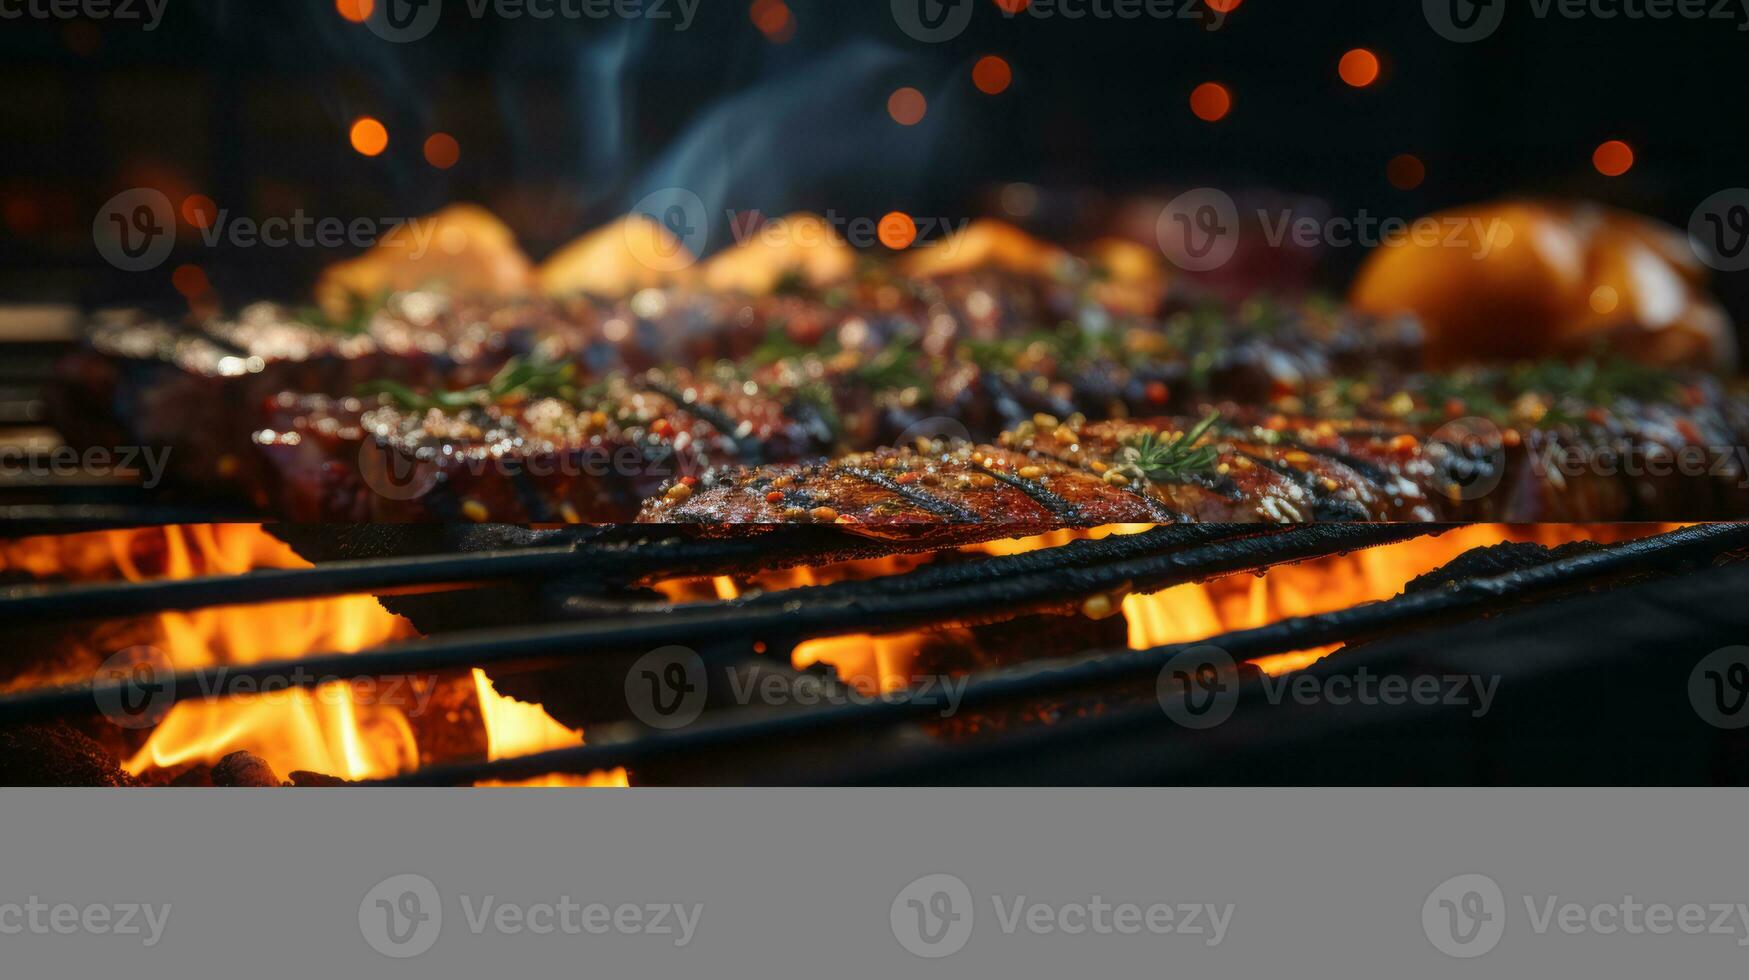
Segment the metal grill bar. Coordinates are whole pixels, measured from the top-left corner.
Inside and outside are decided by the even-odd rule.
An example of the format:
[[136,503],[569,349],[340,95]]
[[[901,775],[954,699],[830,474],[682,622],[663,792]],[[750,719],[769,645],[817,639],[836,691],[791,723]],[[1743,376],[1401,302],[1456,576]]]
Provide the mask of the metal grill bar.
[[[179,672],[164,683],[177,700],[203,698],[243,679],[312,686],[320,680],[451,671],[502,663],[550,665],[593,654],[642,650],[669,644],[696,644],[707,654],[724,635],[797,639],[847,634],[896,632],[961,619],[969,614],[1019,613],[1122,587],[1146,590],[1419,537],[1444,529],[1436,525],[1302,525],[1277,533],[1236,539],[1218,538],[1190,549],[1177,547],[1171,534],[1156,537],[1148,554],[1133,555],[1134,542],[1121,538],[1064,546],[1118,555],[1119,559],[1082,567],[1052,568],[914,592],[901,586],[886,594],[869,595],[865,583],[850,582],[777,593],[769,600],[706,603],[674,608],[663,615],[640,614],[587,622],[464,632],[356,653],[327,653],[290,660]],[[96,696],[119,696],[121,685],[46,688],[0,697],[0,725],[92,711]]]
[[[961,709],[1019,702],[1153,676],[1178,653],[1205,644],[1217,645],[1239,660],[1353,640],[1379,631],[1435,624],[1545,592],[1620,574],[1680,571],[1686,566],[1710,564],[1727,554],[1749,549],[1749,525],[1710,525],[1682,529],[1496,576],[1464,580],[1449,587],[1314,616],[1298,617],[1193,642],[1036,663],[971,678],[960,698]],[[584,746],[511,759],[439,766],[380,782],[386,785],[466,785],[485,780],[517,781],[559,772],[579,774],[749,746],[768,741],[897,725],[938,712],[939,704],[898,696],[892,699],[699,725],[673,733],[645,732]]]

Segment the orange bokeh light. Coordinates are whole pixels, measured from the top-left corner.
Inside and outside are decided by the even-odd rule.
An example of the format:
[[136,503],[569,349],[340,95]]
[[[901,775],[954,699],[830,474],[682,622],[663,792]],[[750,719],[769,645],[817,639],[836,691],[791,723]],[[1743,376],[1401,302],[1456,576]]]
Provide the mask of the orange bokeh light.
[[992,55],[981,58],[974,64],[972,75],[975,86],[982,92],[992,95],[999,94],[1007,89],[1012,81],[1012,70],[1008,62],[1001,57]]
[[210,283],[206,274],[201,267],[191,264],[184,264],[176,268],[172,275],[172,284],[183,296],[192,299],[203,295],[210,290]]
[[454,137],[447,133],[439,132],[431,135],[424,144],[424,157],[435,168],[447,170],[456,165],[460,154],[459,144]]
[[1413,154],[1401,154],[1389,160],[1386,170],[1387,179],[1396,188],[1402,190],[1412,190],[1420,186],[1425,181],[1426,171],[1424,163]]
[[895,211],[884,215],[878,226],[878,235],[883,244],[896,251],[906,249],[916,240],[917,230],[914,220],[905,212]]
[[1238,8],[1243,0],[1206,0],[1207,6],[1214,11],[1220,13],[1230,13]]
[[1030,0],[994,0],[995,5],[1004,12],[1010,15],[1019,13],[1025,10],[1030,4]]
[[374,0],[335,0],[337,10],[341,17],[351,22],[361,23],[368,19],[374,8]]
[[1215,122],[1224,118],[1230,113],[1232,105],[1232,95],[1225,85],[1213,82],[1206,82],[1197,86],[1192,92],[1190,98],[1190,106],[1192,111],[1198,118],[1208,122]]
[[1597,171],[1606,176],[1615,177],[1626,173],[1634,165],[1635,159],[1633,151],[1629,145],[1619,140],[1610,140],[1599,145],[1593,155],[1593,164]]
[[1380,59],[1371,51],[1364,48],[1356,48],[1345,53],[1339,61],[1339,74],[1343,81],[1352,87],[1363,88],[1371,85],[1379,78],[1381,68]]
[[193,227],[203,229],[209,227],[212,221],[216,219],[218,210],[215,201],[204,194],[193,194],[184,199],[181,208],[181,213],[185,222]]
[[924,96],[918,89],[911,87],[904,87],[894,91],[889,98],[887,106],[889,114],[894,121],[904,126],[914,126],[923,119],[927,111],[927,102]]
[[792,12],[784,0],[754,0],[749,9],[750,18],[758,30],[773,42],[782,43],[791,39],[795,33],[796,23]]
[[368,157],[378,156],[386,150],[389,140],[389,135],[385,126],[376,119],[368,116],[360,118],[353,123],[350,132],[350,141],[353,148],[359,153]]

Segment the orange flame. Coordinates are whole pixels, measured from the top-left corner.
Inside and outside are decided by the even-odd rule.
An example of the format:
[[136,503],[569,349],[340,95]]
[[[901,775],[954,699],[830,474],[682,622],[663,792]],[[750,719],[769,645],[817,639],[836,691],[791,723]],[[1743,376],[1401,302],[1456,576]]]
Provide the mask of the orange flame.
[[[563,725],[551,717],[542,707],[515,700],[497,692],[486,673],[476,668],[473,673],[487,735],[489,760],[498,760],[582,745],[582,734]],[[487,782],[482,786],[604,787],[629,785],[626,770],[617,769],[610,772],[596,772],[585,775],[554,774],[528,781],[513,783]]]
[[[1118,594],[1082,605],[1085,615],[1100,616],[1117,602],[1126,621],[1129,647],[1137,649],[1205,639],[1231,631],[1261,626],[1290,617],[1311,615],[1394,597],[1415,577],[1437,569],[1472,548],[1509,541],[1555,545],[1575,541],[1614,542],[1665,531],[1675,526],[1475,525],[1405,542],[1273,568],[1262,574],[1242,573],[1174,587],[1154,594]],[[866,688],[865,678],[879,678],[880,688],[893,691],[910,683],[917,655],[932,637],[927,631],[875,636],[862,634],[814,639],[797,645],[791,660],[798,670],[820,662],[834,667],[844,679]],[[907,572],[932,560],[930,555],[906,555],[763,573],[747,577],[658,583],[657,588],[676,601],[734,597],[750,590],[771,591]],[[1075,539],[1145,532],[1151,525],[1122,525],[1081,531],[1064,529],[1026,538],[992,541],[959,549],[964,552],[1000,556],[1063,545]],[[1266,672],[1278,675],[1308,666],[1337,649],[1336,645],[1264,657],[1255,662]]]

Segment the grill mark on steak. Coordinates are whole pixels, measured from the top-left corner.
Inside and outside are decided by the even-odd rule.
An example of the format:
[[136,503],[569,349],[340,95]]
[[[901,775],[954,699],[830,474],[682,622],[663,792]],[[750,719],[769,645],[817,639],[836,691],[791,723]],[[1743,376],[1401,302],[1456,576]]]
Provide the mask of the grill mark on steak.
[[1069,526],[1079,526],[1085,523],[1084,515],[1078,506],[1052,492],[1040,483],[1014,475],[997,472],[992,474],[996,479],[1020,490],[1049,510],[1055,518]]
[[984,518],[971,510],[932,496],[916,487],[903,485],[884,474],[853,466],[840,466],[835,469],[887,491],[929,512],[958,523],[985,523]]

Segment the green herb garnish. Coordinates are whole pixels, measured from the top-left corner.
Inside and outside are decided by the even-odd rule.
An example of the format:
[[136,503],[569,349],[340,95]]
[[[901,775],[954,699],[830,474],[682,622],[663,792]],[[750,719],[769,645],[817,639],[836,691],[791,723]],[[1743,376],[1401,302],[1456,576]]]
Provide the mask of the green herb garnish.
[[302,307],[296,313],[299,320],[316,328],[336,333],[358,335],[366,333],[375,315],[386,307],[392,295],[392,291],[382,290],[375,293],[349,292],[346,312],[339,316],[333,316],[319,306]]
[[422,393],[398,382],[383,380],[360,385],[356,392],[362,396],[385,395],[402,408],[415,411],[440,410],[451,411],[543,397],[571,397],[575,395],[575,364],[567,362],[555,362],[536,357],[513,357],[485,384],[458,390],[438,390]]
[[1149,481],[1158,482],[1183,482],[1195,476],[1208,474],[1218,466],[1219,454],[1213,445],[1195,445],[1220,419],[1219,413],[1211,413],[1188,431],[1169,441],[1163,441],[1152,431],[1124,443],[1125,468]]

